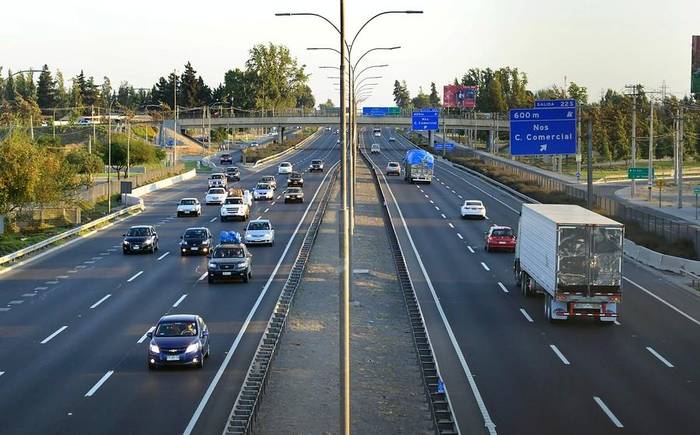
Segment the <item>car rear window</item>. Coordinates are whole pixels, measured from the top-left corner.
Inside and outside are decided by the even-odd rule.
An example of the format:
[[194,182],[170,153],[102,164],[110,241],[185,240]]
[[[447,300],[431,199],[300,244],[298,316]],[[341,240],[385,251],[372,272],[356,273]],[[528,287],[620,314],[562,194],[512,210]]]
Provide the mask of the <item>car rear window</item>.
[[184,238],[187,239],[200,239],[206,237],[206,233],[205,230],[201,229],[195,229],[191,230],[187,230],[185,233]]
[[221,194],[225,193],[224,189],[222,188],[213,188],[209,190],[210,195],[211,194]]
[[266,183],[259,183],[256,187],[256,189],[270,189],[270,185]]
[[223,174],[213,174],[211,177],[211,179],[220,179],[224,178]]
[[138,237],[143,237],[148,236],[150,232],[148,228],[130,228],[128,232],[127,231],[127,236]]
[[493,230],[491,235],[495,237],[512,237],[513,233],[512,229],[508,228],[504,228],[502,229],[495,229]]
[[174,321],[172,322],[166,322],[160,323],[156,329],[155,336],[160,337],[191,336],[196,336],[198,332],[196,322],[192,321]]
[[185,205],[195,205],[196,203],[196,201],[194,200],[181,200],[180,204]]
[[225,202],[227,204],[242,204],[243,202],[241,198],[227,198]]
[[254,230],[252,231],[261,230],[269,230],[271,225],[267,222],[250,222],[248,226],[247,230]]
[[312,160],[312,164],[319,164],[323,162],[320,160]]
[[468,206],[473,206],[471,207],[478,206],[482,206],[482,203],[479,201],[466,201],[465,205]]

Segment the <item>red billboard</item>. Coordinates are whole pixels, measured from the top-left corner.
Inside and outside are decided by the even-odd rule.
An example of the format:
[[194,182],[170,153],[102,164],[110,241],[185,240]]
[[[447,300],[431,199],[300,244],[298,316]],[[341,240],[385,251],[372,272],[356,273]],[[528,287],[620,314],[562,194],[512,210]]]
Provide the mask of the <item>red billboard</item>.
[[694,35],[692,38],[691,70],[691,93],[696,94],[700,99],[700,36]]
[[478,87],[476,86],[452,85],[445,85],[443,95],[443,107],[448,108],[462,108],[473,109],[476,105],[476,96]]

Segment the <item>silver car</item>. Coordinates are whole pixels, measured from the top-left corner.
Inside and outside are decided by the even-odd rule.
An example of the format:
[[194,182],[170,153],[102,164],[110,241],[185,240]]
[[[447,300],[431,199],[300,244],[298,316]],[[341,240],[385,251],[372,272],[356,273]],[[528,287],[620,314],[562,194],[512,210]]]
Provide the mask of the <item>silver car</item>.
[[274,238],[275,232],[269,220],[265,219],[259,219],[255,220],[251,220],[245,228],[244,242],[246,245],[253,244],[267,244],[270,246],[274,246]]

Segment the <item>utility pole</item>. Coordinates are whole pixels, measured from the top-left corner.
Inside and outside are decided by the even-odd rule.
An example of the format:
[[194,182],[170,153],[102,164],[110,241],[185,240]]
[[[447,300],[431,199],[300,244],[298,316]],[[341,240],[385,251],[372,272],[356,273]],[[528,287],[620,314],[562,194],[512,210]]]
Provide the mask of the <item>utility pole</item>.
[[447,139],[446,130],[445,109],[443,109],[442,114],[443,127],[442,132],[442,143],[443,141],[442,157],[445,158],[446,156],[446,145]]
[[683,136],[683,108],[681,107],[677,109],[677,142],[678,164],[678,179],[677,183],[678,189],[678,203],[677,205],[680,210],[683,206],[683,159],[684,155]]
[[587,206],[590,211],[593,207],[592,191],[593,187],[593,177],[592,170],[593,172],[592,159],[592,120],[593,119],[589,118],[587,128],[587,140],[588,144],[587,149]]
[[649,138],[648,165],[648,201],[651,202],[652,200],[653,172],[653,146],[654,138],[653,134],[654,116],[654,102],[650,100],[650,115]]
[[[633,92],[632,95],[633,99],[633,103],[631,131],[631,137],[632,141],[631,146],[631,151],[632,167],[636,167],[636,156],[637,152],[636,147],[636,111],[637,113],[636,105],[636,101],[638,89],[638,85],[629,85],[625,88],[633,88]],[[632,179],[631,193],[631,197],[634,198],[636,194],[636,180]]]
[[173,76],[173,81],[174,87],[173,91],[174,103],[174,125],[173,140],[172,165],[175,166],[177,157],[176,153],[177,139],[177,121],[178,117],[177,102],[177,75],[175,70]]

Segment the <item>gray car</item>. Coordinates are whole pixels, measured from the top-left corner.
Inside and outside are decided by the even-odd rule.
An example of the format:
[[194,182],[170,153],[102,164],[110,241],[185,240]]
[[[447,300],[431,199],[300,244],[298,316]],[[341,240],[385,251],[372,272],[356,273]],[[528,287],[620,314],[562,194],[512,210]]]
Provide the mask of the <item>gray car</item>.
[[247,283],[252,277],[252,255],[244,244],[232,243],[218,244],[209,255],[208,268],[208,282],[213,283],[218,280],[230,280],[239,278]]

